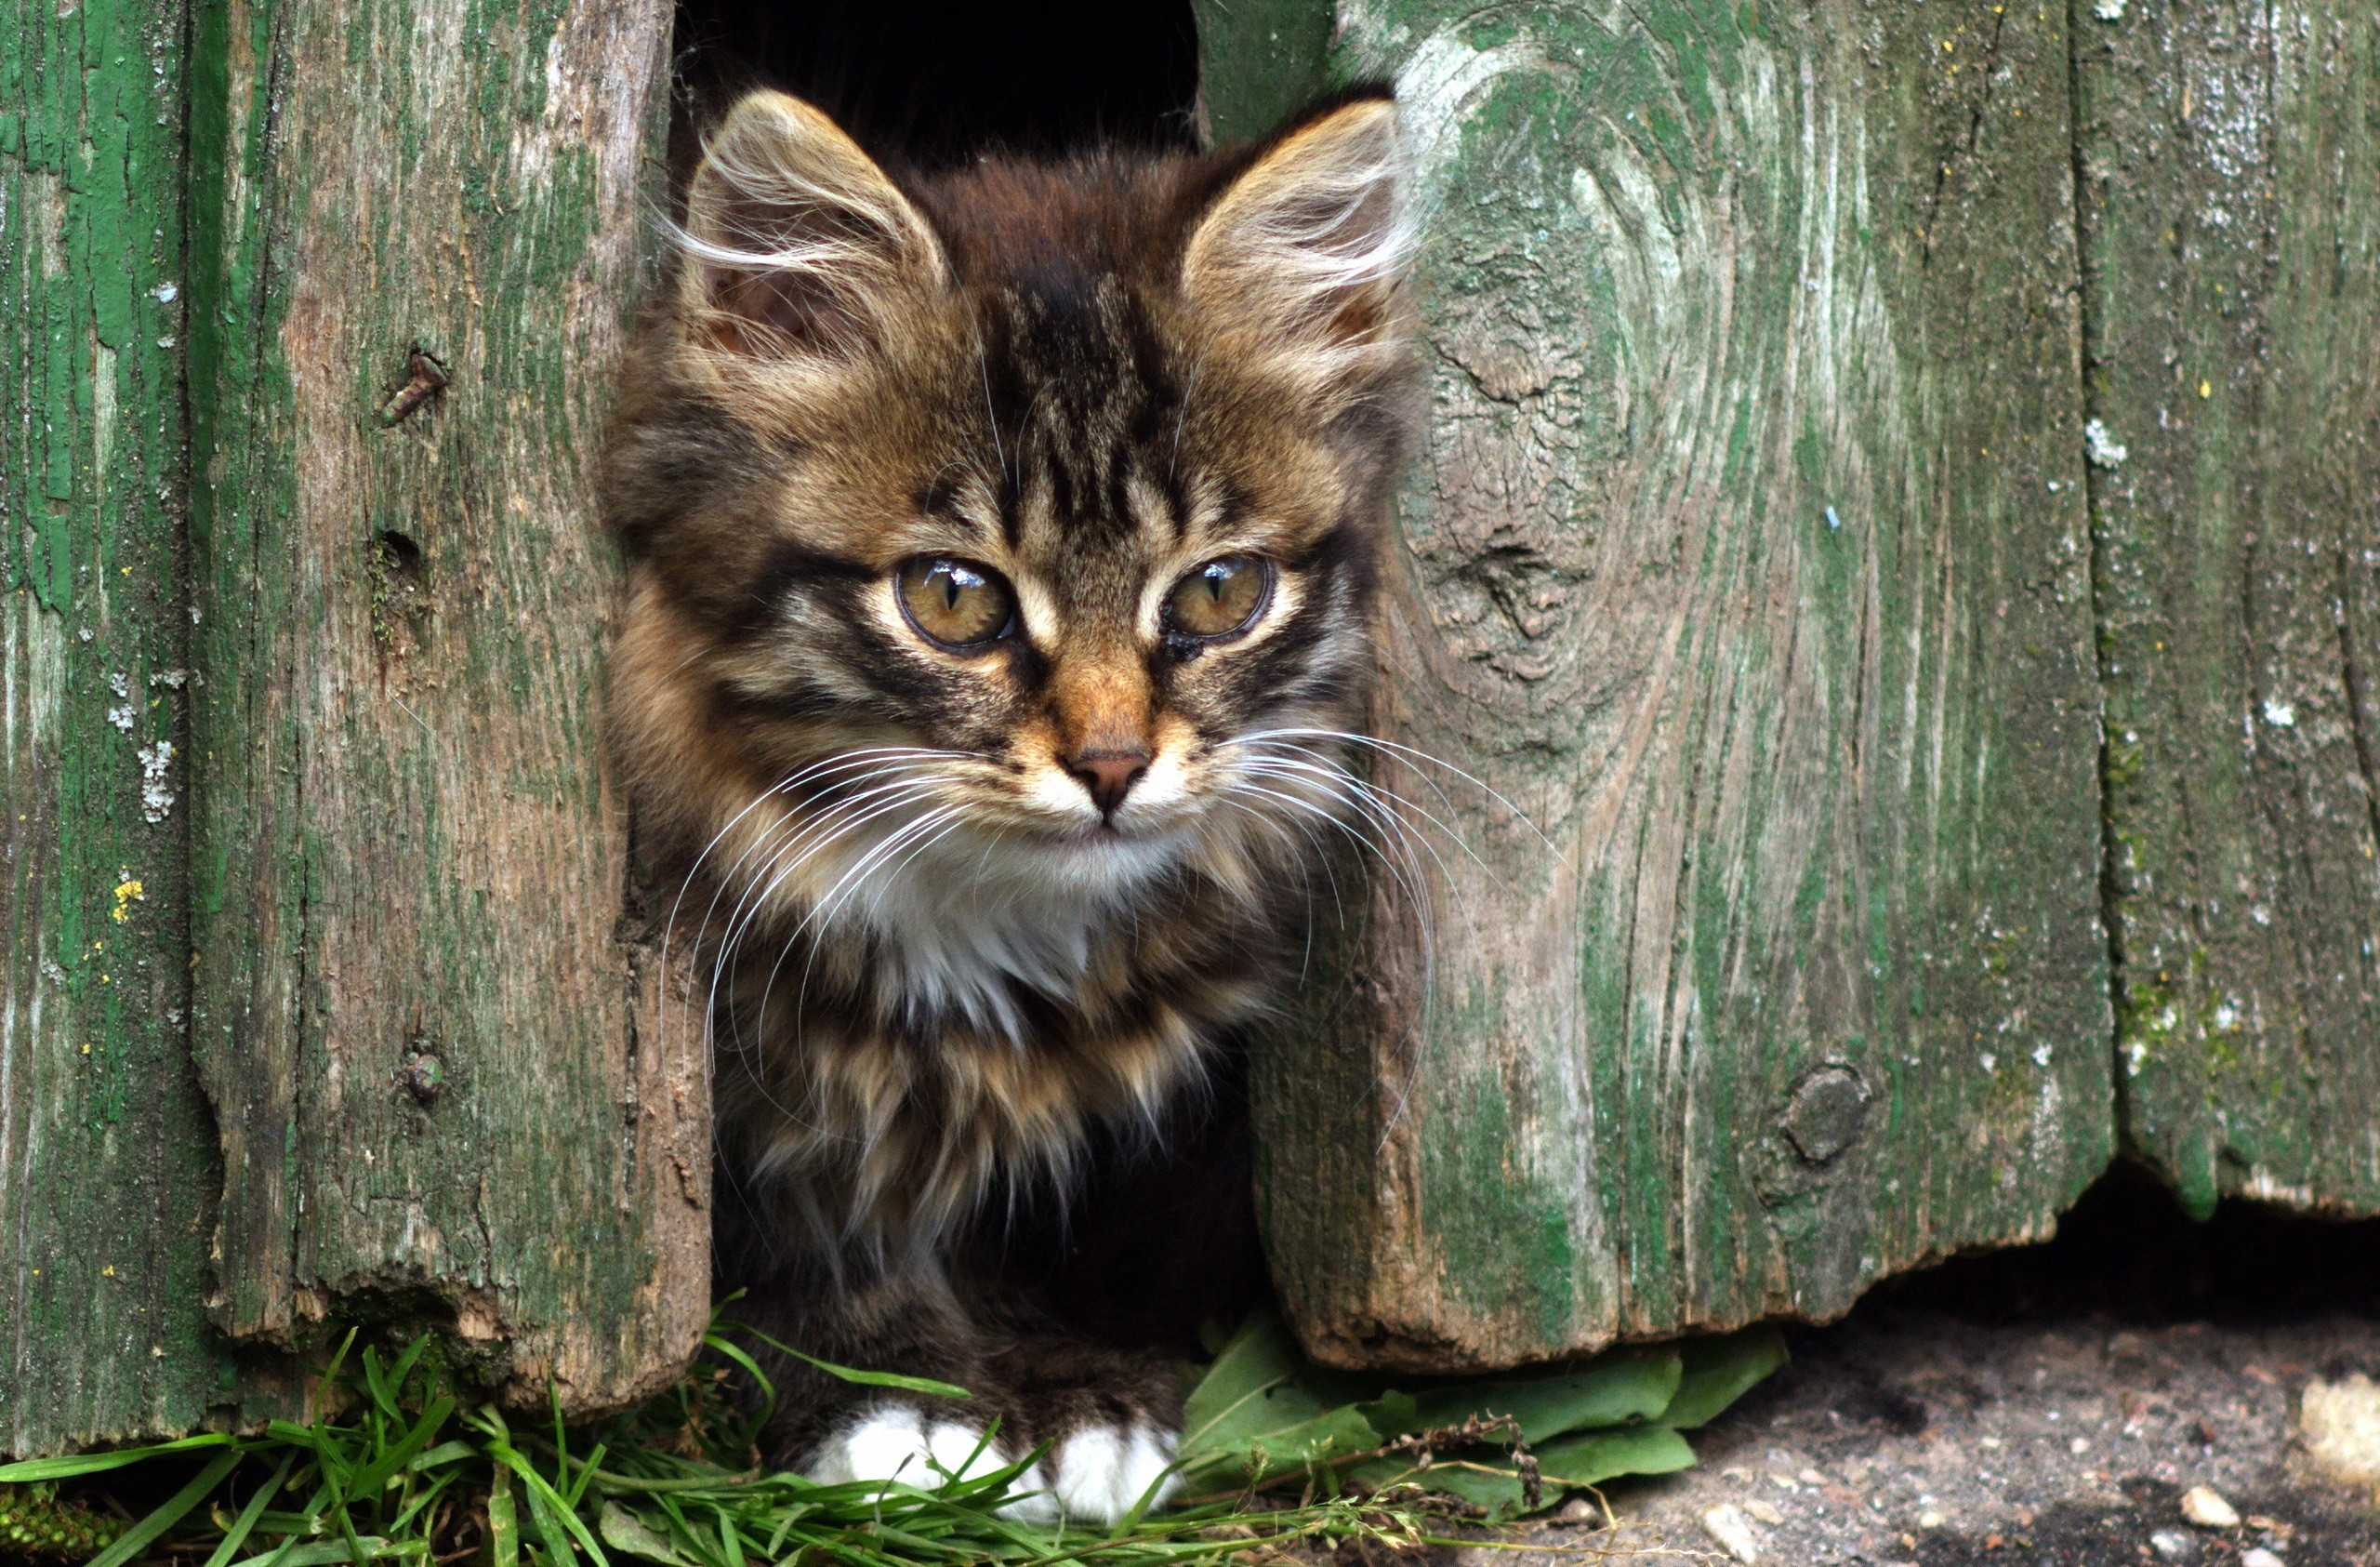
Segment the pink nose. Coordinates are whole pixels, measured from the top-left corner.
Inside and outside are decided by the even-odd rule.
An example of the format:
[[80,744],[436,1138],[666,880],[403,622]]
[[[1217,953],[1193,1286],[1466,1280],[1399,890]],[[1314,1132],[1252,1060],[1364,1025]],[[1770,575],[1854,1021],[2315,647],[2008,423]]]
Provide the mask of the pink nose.
[[1146,772],[1151,758],[1145,750],[1135,748],[1084,750],[1066,760],[1066,769],[1082,783],[1104,814],[1113,815],[1137,779]]

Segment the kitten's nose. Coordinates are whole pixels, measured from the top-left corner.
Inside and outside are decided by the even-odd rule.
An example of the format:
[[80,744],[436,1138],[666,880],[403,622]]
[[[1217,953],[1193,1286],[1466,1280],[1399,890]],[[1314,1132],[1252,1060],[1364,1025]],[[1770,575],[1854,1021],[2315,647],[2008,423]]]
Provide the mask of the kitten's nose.
[[1145,749],[1106,749],[1082,750],[1065,761],[1066,769],[1081,782],[1104,814],[1112,815],[1123,801],[1134,782],[1146,772],[1151,758]]

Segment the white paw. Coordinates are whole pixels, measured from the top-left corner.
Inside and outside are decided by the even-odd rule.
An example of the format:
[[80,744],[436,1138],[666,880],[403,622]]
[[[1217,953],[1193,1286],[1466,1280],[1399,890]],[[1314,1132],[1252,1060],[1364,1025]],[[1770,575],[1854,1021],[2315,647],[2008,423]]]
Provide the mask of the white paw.
[[981,1429],[955,1420],[927,1421],[914,1406],[889,1404],[866,1408],[821,1444],[805,1469],[806,1478],[822,1484],[895,1481],[931,1491],[947,1481],[986,1473],[1012,1461],[984,1440]]
[[1172,1460],[1175,1436],[1143,1427],[1095,1426],[1078,1430],[1058,1441],[1041,1462],[1031,1467],[1014,1482],[1013,1490],[1040,1492],[1009,1504],[1003,1510],[1031,1521],[1054,1522],[1064,1520],[1098,1524],[1113,1523],[1132,1510],[1156,1487],[1150,1507],[1160,1505],[1177,1489],[1179,1477],[1166,1472]]

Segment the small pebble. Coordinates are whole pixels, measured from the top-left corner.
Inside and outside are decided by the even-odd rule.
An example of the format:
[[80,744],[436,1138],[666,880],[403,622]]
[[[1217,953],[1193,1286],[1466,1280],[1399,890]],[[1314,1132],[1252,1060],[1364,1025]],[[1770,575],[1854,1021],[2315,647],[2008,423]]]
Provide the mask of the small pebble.
[[1784,1521],[1782,1513],[1774,1506],[1763,1500],[1752,1499],[1744,1503],[1744,1510],[1762,1522],[1774,1526],[1780,1524]]
[[2195,1558],[2198,1548],[2197,1542],[2192,1536],[2179,1530],[2161,1528],[2150,1534],[2149,1542],[2158,1557],[2165,1561],[2181,1561]]
[[1761,1560],[1758,1543],[1750,1524],[1739,1510],[1732,1505],[1722,1504],[1708,1508],[1700,1515],[1699,1521],[1703,1531],[1737,1562],[1754,1567]]
[[2242,1553],[2240,1567],[2286,1567],[2283,1559],[2274,1552],[2265,1547],[2253,1547]]
[[2334,1383],[2314,1380],[2302,1392],[2299,1425],[2308,1452],[2317,1466],[2340,1482],[2367,1487],[2380,1497],[2380,1387],[2360,1373]]
[[1564,1505],[1554,1516],[1554,1521],[1560,1524],[1575,1526],[1583,1525],[1600,1525],[1603,1514],[1586,1497],[1574,1497]]
[[2185,1521],[2193,1525],[2208,1529],[2234,1529],[2241,1525],[2241,1517],[2229,1502],[2211,1486],[2200,1484],[2186,1492],[2180,1501],[2180,1511]]
[[1947,1523],[1947,1516],[1941,1509],[1935,1507],[1928,1507],[1919,1513],[1915,1521],[1917,1527],[1924,1530],[1937,1530],[1941,1528]]

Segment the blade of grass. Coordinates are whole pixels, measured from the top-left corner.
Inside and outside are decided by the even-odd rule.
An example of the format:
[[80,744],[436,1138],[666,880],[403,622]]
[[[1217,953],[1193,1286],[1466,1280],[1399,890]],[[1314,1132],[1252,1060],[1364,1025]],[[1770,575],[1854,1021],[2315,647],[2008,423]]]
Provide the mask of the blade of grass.
[[210,1495],[218,1486],[242,1460],[244,1454],[235,1449],[219,1454],[178,1493],[139,1522],[90,1563],[88,1567],[124,1567]]
[[408,1433],[353,1476],[349,1493],[357,1499],[369,1500],[377,1498],[383,1487],[428,1446],[456,1408],[452,1398],[442,1397],[435,1401]]
[[231,1567],[332,1567],[353,1559],[352,1550],[359,1547],[364,1553],[363,1560],[430,1554],[429,1541],[393,1541],[378,1536],[358,1536],[353,1547],[344,1541],[317,1541],[245,1559]]
[[489,1526],[493,1567],[518,1567],[519,1539],[516,1510],[510,1485],[509,1469],[499,1466],[494,1472],[486,1506]]
[[155,1457],[196,1450],[235,1444],[236,1439],[222,1433],[206,1433],[166,1442],[105,1452],[20,1461],[0,1467],[0,1483],[20,1483],[60,1480],[103,1472]]
[[[532,1514],[542,1534],[548,1533],[549,1524],[564,1531],[566,1539],[575,1539],[599,1567],[607,1567],[607,1560],[595,1538],[524,1454],[506,1441],[491,1444],[491,1456],[511,1469],[522,1481],[531,1504]],[[549,1548],[555,1550],[560,1567],[571,1560],[566,1546],[549,1539]]]
[[284,1454],[275,1471],[244,1507],[216,1549],[206,1560],[204,1567],[225,1567],[254,1529],[258,1520],[280,1491],[298,1456],[293,1452]]

